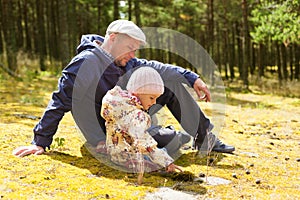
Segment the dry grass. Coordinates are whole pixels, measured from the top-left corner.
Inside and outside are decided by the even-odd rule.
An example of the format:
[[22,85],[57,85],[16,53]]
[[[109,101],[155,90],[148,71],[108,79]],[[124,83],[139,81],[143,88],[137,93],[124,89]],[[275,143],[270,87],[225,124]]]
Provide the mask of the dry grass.
[[[152,192],[162,186],[172,187],[179,184],[170,178],[157,174],[146,174],[142,186],[136,186],[136,175],[118,171],[106,166],[90,155],[85,149],[70,114],[66,115],[60,125],[56,137],[65,139],[65,144],[55,148],[43,155],[18,158],[12,155],[12,150],[21,145],[26,145],[30,143],[32,138],[32,129],[43,112],[52,91],[56,88],[57,78],[45,76],[20,82],[7,78],[0,79],[0,111],[0,136],[1,163],[0,172],[0,198],[7,199],[140,199],[148,192]],[[218,136],[225,142],[233,145],[237,148],[234,154],[212,154],[208,158],[197,155],[192,151],[186,151],[175,163],[196,175],[202,173],[227,179],[232,182],[227,185],[212,186],[202,183],[194,183],[182,184],[178,189],[202,194],[203,198],[224,199],[300,199],[300,174],[299,170],[300,136],[300,104],[299,93],[294,93],[288,97],[271,94],[262,93],[260,88],[252,87],[253,93],[238,93],[231,89],[227,94],[225,126]],[[200,103],[204,110],[209,114],[209,105]],[[165,123],[169,123],[174,120],[169,116]],[[207,164],[209,158],[211,162]]]

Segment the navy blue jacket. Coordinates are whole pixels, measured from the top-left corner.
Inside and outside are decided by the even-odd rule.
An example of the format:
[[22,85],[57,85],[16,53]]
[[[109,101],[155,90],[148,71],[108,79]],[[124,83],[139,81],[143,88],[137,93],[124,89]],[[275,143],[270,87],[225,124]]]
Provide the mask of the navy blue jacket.
[[34,128],[34,138],[32,143],[44,148],[49,147],[57,130],[59,123],[66,112],[71,111],[74,119],[78,127],[85,138],[90,144],[95,145],[100,141],[105,139],[105,121],[100,115],[102,99],[108,90],[112,89],[116,84],[121,85],[122,81],[129,77],[131,69],[142,66],[152,66],[159,72],[164,82],[177,80],[192,85],[199,76],[191,71],[184,69],[180,67],[168,64],[164,64],[156,61],[150,61],[143,59],[134,58],[129,61],[125,67],[118,67],[113,63],[113,59],[96,44],[92,41],[96,40],[103,41],[103,37],[96,35],[83,35],[81,39],[81,43],[77,48],[77,54],[66,67],[63,71],[58,83],[58,90],[52,93],[52,97],[41,119]]

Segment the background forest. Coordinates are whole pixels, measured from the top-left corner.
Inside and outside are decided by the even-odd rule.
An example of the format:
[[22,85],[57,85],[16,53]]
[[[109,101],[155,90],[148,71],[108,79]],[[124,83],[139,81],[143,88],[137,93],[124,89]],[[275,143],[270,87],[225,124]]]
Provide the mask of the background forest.
[[[241,79],[244,87],[248,88],[250,75],[256,74],[258,78],[264,77],[267,70],[271,71],[272,77],[277,79],[279,83],[288,80],[299,80],[300,30],[300,0],[195,0],[191,1],[179,0],[129,0],[125,1],[113,0],[0,0],[0,73],[8,73],[13,76],[21,76],[25,73],[47,71],[58,73],[70,60],[76,53],[76,48],[79,43],[82,34],[94,33],[104,35],[107,26],[112,20],[122,18],[131,20],[141,27],[162,27],[178,31],[191,37],[204,47],[222,72],[224,79],[233,80]],[[162,50],[140,50],[140,56],[149,59],[154,59],[164,62],[192,68],[183,59],[178,56]],[[169,38],[161,38],[159,42],[166,43]]]

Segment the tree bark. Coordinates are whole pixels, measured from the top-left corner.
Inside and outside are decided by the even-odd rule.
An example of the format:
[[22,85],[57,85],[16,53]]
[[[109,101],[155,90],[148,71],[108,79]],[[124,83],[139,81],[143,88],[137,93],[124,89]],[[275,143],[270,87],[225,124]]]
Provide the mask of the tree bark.
[[293,67],[294,61],[294,55],[293,51],[294,51],[293,45],[289,45],[289,61],[290,75],[290,80],[292,81],[294,77],[294,71]]
[[131,21],[132,19],[132,0],[128,0],[128,20]]
[[68,31],[67,14],[66,12],[65,12],[68,6],[68,0],[60,0],[59,3],[59,12],[60,14],[59,19],[60,17],[59,24],[59,33],[58,35],[60,36],[59,40],[59,44],[60,60],[63,68],[68,64],[69,60],[69,56]]
[[265,54],[265,49],[264,45],[260,43],[259,45],[258,54],[258,59],[257,63],[258,61],[259,77],[263,77],[264,76],[264,72],[265,64],[264,59],[266,55]]
[[255,75],[254,74],[256,67],[256,52],[254,44],[252,42],[251,49],[251,58],[250,73],[251,75]]
[[97,22],[98,20],[97,27],[97,32],[100,33],[101,33],[101,20],[103,3],[102,3],[103,1],[102,0],[98,0],[97,3]]
[[287,57],[286,46],[283,44],[281,44],[280,47],[281,63],[282,61],[281,67],[282,65],[282,71],[284,80],[287,80],[288,78],[287,62]]
[[249,35],[248,16],[248,5],[247,0],[242,0],[242,4],[243,22],[243,60],[242,73],[242,77],[244,85],[247,89],[249,87],[248,76],[248,68],[250,64],[249,60],[250,56],[250,39]]
[[[214,4],[213,6],[214,2],[213,0],[208,0],[207,5],[208,6],[207,10],[208,10],[207,14],[208,26],[207,25],[208,33],[208,49],[207,49],[211,57],[214,58],[215,53],[214,50]],[[211,67],[207,67],[205,68],[204,69],[204,75],[209,74],[209,76],[212,80],[212,82],[214,81],[213,72],[214,74],[214,69],[210,68]]]
[[44,14],[44,0],[36,0],[37,19],[37,39],[38,37],[37,47],[39,56],[40,70],[42,71],[46,71],[45,59],[46,57],[46,41],[45,28],[44,23],[45,25]]
[[17,15],[16,13],[17,23],[16,21],[17,25],[17,38],[16,36],[17,42],[16,40],[17,50],[24,48],[23,47],[23,30],[22,23],[23,19],[21,10],[22,11],[23,10],[22,5],[22,1],[18,1],[17,4]]
[[300,74],[300,56],[299,58],[300,52],[300,48],[298,44],[294,44],[294,49],[295,65],[295,76],[294,76],[296,80],[299,80]]
[[235,43],[235,39],[236,35],[235,30],[233,25],[230,27],[232,27],[231,31],[232,35],[232,37],[230,41],[231,41],[229,45],[229,53],[230,51],[229,56],[229,67],[230,77],[232,81],[235,77],[234,67],[236,62],[236,58],[235,54],[236,56],[235,45],[236,47]]
[[15,20],[13,12],[15,8],[15,2],[8,0],[2,0],[2,7],[1,5],[2,11],[1,9],[2,16],[1,20],[2,24],[2,27],[4,35],[4,40],[6,43],[5,47],[6,51],[6,55],[8,67],[9,71],[16,72],[17,68],[17,58],[16,35],[16,31]]
[[119,0],[114,0],[114,11],[113,9],[114,16],[114,20],[115,20],[119,19],[120,15],[119,14]]
[[243,54],[242,41],[241,37],[240,28],[238,22],[236,22],[235,25],[236,32],[237,44],[237,61],[238,69],[240,76],[241,80],[242,79],[242,75],[243,71],[242,72],[243,58]]
[[276,62],[278,69],[277,71],[278,75],[279,82],[281,85],[282,79],[282,70],[281,72],[282,68],[281,61],[280,50],[280,46],[277,42],[276,45],[276,59],[277,57]]
[[29,21],[28,10],[30,6],[30,4],[29,6],[27,0],[24,0],[23,14],[24,18],[24,22],[25,36],[25,48],[26,52],[30,53],[32,50],[31,38],[33,38],[30,35],[29,25]]
[[1,18],[2,19],[3,19],[2,12],[2,0],[0,0],[0,12],[1,10],[0,15],[0,61],[2,61],[2,55],[4,52],[3,37],[2,32],[3,34],[4,29],[3,31],[3,26]]

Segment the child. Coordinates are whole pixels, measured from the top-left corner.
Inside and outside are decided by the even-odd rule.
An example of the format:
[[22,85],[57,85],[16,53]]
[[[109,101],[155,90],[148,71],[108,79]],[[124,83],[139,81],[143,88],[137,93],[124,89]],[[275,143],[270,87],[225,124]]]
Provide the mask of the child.
[[[177,169],[182,171],[179,167],[173,164],[174,160],[162,149],[157,148],[157,143],[146,130],[151,126],[151,120],[149,115],[147,112],[152,105],[156,103],[156,99],[164,92],[164,84],[159,74],[155,69],[148,67],[141,67],[132,73],[126,88],[128,90],[123,90],[118,86],[116,86],[107,92],[103,99],[102,104],[101,115],[106,121],[106,146],[108,154],[110,155],[113,162],[126,167],[130,161],[135,160],[140,164],[142,159],[142,168],[145,161],[144,158],[148,159],[160,167],[166,167],[166,172],[173,172]],[[145,169],[140,169],[138,170],[142,171]]]

